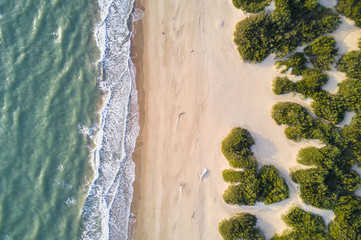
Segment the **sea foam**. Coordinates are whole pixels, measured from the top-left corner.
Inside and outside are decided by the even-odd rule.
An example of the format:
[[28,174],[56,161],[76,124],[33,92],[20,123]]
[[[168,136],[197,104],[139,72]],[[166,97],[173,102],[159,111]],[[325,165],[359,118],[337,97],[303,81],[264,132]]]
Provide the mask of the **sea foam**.
[[86,200],[82,215],[85,225],[85,229],[82,233],[81,239],[128,239],[129,231],[131,203],[133,195],[134,169],[134,164],[132,160],[136,139],[139,133],[137,95],[135,84],[135,69],[130,57],[131,40],[132,14],[135,0],[99,0],[100,21],[95,31],[95,38],[101,53],[99,87],[103,92],[103,105],[100,112],[101,120],[94,138],[95,146],[91,159],[94,172],[94,178]]

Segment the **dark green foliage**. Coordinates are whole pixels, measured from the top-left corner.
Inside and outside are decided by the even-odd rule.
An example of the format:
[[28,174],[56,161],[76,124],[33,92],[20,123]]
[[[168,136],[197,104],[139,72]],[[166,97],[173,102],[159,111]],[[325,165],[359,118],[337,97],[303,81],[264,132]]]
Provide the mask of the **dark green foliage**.
[[276,77],[273,82],[273,92],[277,95],[279,95],[289,93],[295,91],[295,84],[290,80],[286,77]]
[[319,139],[327,144],[335,144],[343,141],[339,133],[339,129],[334,126],[322,121],[313,119],[311,115],[307,111],[307,110],[300,105],[295,103],[289,102],[279,102],[273,106],[272,115],[273,118],[278,125],[287,125],[287,128],[285,130],[285,134],[288,139],[295,141],[299,141],[303,139]]
[[241,239],[246,240],[261,240],[265,238],[259,228],[256,227],[257,218],[255,216],[248,213],[240,213],[227,220],[221,221],[218,228],[221,235],[225,240],[237,240]]
[[322,148],[310,147],[306,147],[301,149],[298,154],[297,158],[297,162],[304,165],[311,166],[315,166],[320,167],[326,169],[332,169],[337,162],[339,158],[341,158],[342,153],[338,148],[330,146],[327,146]]
[[351,167],[354,162],[352,159],[336,147],[331,146],[327,146],[322,148],[308,147],[301,149],[298,155],[297,160],[298,162],[309,166],[313,165],[317,167],[317,168],[298,170],[291,173],[292,180],[301,185],[301,198],[307,203],[320,208],[333,209],[335,203],[339,197],[350,194],[356,190],[360,185],[360,178],[357,173],[351,170]]
[[343,146],[347,151],[353,158],[357,162],[360,167],[361,165],[361,130],[360,132],[361,126],[361,115],[359,112],[353,119],[351,123],[347,126],[343,128],[341,133],[342,137],[342,142]]
[[236,8],[241,9],[244,11],[254,13],[258,12],[262,10],[267,6],[270,4],[271,0],[232,0],[233,4]]
[[358,109],[361,109],[361,79],[351,79],[353,78],[344,80],[338,85],[339,87],[338,95],[343,99],[345,106],[349,111],[354,111]]
[[298,76],[302,74],[302,73],[306,68],[306,63],[308,62],[303,53],[298,52],[296,53],[284,60],[280,60],[276,62],[276,68],[278,69],[284,66],[286,67],[282,70],[281,69],[281,73],[285,73],[286,72],[292,67],[291,74],[296,75]]
[[266,204],[270,204],[284,200],[288,198],[289,196],[289,190],[287,185],[284,179],[279,176],[279,172],[278,171],[274,166],[270,165],[266,165],[261,168],[259,174],[258,173],[259,189],[259,195],[258,199]]
[[327,236],[326,232],[326,226],[324,221],[321,216],[316,215],[309,212],[304,212],[301,208],[297,207],[293,207],[288,214],[282,216],[282,220],[290,227],[293,229],[287,230],[282,233],[282,235],[275,235],[271,240],[295,240],[314,239],[314,240],[331,239]]
[[311,106],[315,115],[319,117],[327,120],[334,124],[336,124],[340,122],[344,119],[346,108],[346,107],[342,98],[338,95],[334,95],[329,93],[325,91],[322,91],[315,94],[313,96],[314,101],[312,102]]
[[260,169],[260,171],[257,175],[256,169],[249,169],[242,171],[236,171],[231,169],[223,171],[223,177],[224,181],[235,184],[228,187],[223,196],[224,201],[229,204],[248,205],[254,205],[256,201],[261,201],[267,204],[278,202],[288,198],[289,194],[288,187],[284,179],[279,176],[278,170],[274,167],[270,165],[266,165]]
[[269,46],[271,40],[269,36],[272,35],[272,30],[271,15],[267,13],[262,13],[257,15],[253,15],[237,23],[235,32],[234,33],[234,43],[238,46],[238,50],[241,56],[244,61],[258,62],[262,62],[271,52],[271,48]]
[[355,51],[350,51],[343,55],[338,62],[337,67],[339,71],[344,72],[345,72],[347,77],[352,78],[356,78],[360,79],[361,77],[361,51],[357,51],[353,50]]
[[303,139],[314,139],[313,131],[317,128],[317,125],[310,114],[309,114],[305,108],[298,104],[289,102],[280,102],[273,106],[272,113],[272,117],[278,125],[288,125],[285,131],[286,137],[290,139],[295,141],[299,141]]
[[308,126],[312,125],[313,119],[311,115],[300,105],[295,103],[289,102],[280,102],[273,106],[272,115],[273,118],[276,122],[279,125],[283,124],[292,126],[293,125],[303,125]]
[[337,205],[334,210],[335,214],[335,219],[331,223],[329,227],[329,232],[331,236],[335,239],[342,240],[361,240],[361,198],[357,196],[345,196],[340,199]]
[[328,171],[323,169],[315,168],[303,170],[298,170],[291,173],[291,177],[293,181],[300,184],[300,196],[304,202],[313,206],[324,209],[333,209],[334,207],[335,201],[337,201],[337,194],[330,190],[328,185],[326,184],[328,175]]
[[306,54],[309,58],[311,63],[313,64],[315,68],[321,70],[321,71],[326,70],[330,70],[332,65],[335,61],[336,56],[338,51],[336,47],[336,43],[335,39],[331,36],[322,36],[307,46],[304,50]]
[[[256,201],[262,201],[266,204],[269,204],[283,200],[289,197],[288,187],[284,179],[279,176],[278,170],[274,167],[269,165],[262,167],[259,173],[257,173],[257,167],[258,165],[256,160],[253,156],[253,153],[250,149],[255,142],[249,132],[245,129],[237,127],[232,130],[222,143],[222,151],[227,158],[232,157],[245,149],[248,149],[247,153],[251,156],[254,161],[252,166],[240,171],[236,171],[232,169],[224,170],[222,174],[224,181],[234,184],[229,186],[223,195],[223,198],[226,203],[242,205],[254,205]],[[243,163],[242,166],[246,166]]]
[[338,0],[337,10],[341,13],[345,15],[346,17],[351,19],[355,21],[355,25],[359,27],[361,27],[361,2],[358,0]]
[[321,73],[320,71],[313,69],[308,69],[303,72],[302,76],[303,76],[302,80],[295,83],[295,91],[300,93],[305,97],[311,97],[315,98],[315,97],[320,91],[324,91],[320,88],[328,81],[328,77],[327,74]]
[[256,203],[258,190],[258,182],[256,176],[257,175],[250,175],[249,178],[246,178],[245,181],[239,184],[235,185],[230,185],[226,191],[224,192],[223,197],[224,201],[229,204],[246,205],[253,205]]
[[246,180],[251,178],[254,179],[256,175],[256,169],[249,169],[242,171],[236,171],[232,169],[227,169],[222,172],[223,180],[226,182],[234,184],[235,183],[244,183],[248,181]]
[[321,6],[314,0],[300,0],[296,1],[284,0],[275,0],[276,9],[273,13],[268,12],[264,12],[260,14],[251,16],[240,22],[236,25],[236,29],[234,33],[234,41],[243,60],[253,62],[261,62],[271,53],[275,52],[277,57],[282,57],[295,51],[296,47],[308,43],[323,34],[333,32],[337,27],[339,23],[339,16],[330,9]]
[[232,167],[239,168],[254,168],[257,164],[255,159],[251,150],[251,146],[255,143],[253,138],[247,130],[237,127],[233,128],[229,135],[223,140],[221,148],[222,152]]

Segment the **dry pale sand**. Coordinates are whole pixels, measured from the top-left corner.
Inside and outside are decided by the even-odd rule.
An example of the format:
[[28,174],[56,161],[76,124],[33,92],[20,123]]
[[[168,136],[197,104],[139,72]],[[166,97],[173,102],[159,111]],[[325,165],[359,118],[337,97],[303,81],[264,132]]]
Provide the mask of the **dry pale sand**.
[[[296,162],[296,156],[299,149],[308,145],[320,145],[315,141],[311,142],[295,143],[286,139],[283,133],[283,127],[277,126],[270,116],[272,106],[279,101],[294,101],[308,107],[309,102],[290,96],[275,96],[271,89],[272,79],[279,74],[273,67],[274,61],[272,55],[261,64],[242,63],[233,42],[233,32],[235,24],[246,16],[241,11],[234,8],[230,0],[196,0],[192,1],[176,0],[140,0],[145,10],[142,27],[137,29],[138,53],[135,59],[142,68],[138,70],[138,89],[140,93],[141,125],[141,133],[136,151],[137,167],[136,173],[137,177],[133,210],[136,214],[137,220],[135,239],[157,240],[198,239],[221,239],[217,229],[219,221],[239,211],[248,211],[258,216],[258,223],[268,239],[276,232],[281,233],[286,227],[279,217],[295,204],[322,215],[329,222],[333,216],[332,211],[324,211],[304,205],[297,195],[297,186],[289,178],[289,168],[300,167]],[[222,181],[222,171],[230,167],[220,151],[220,143],[234,126],[245,127],[250,131],[256,142],[253,150],[261,165],[274,164],[286,179],[289,186],[291,195],[290,199],[267,206],[260,204],[250,207],[228,206],[222,199],[222,195],[228,184]],[[337,35],[341,39],[353,38],[353,28]],[[343,52],[357,45],[345,44],[341,45]],[[209,169],[202,180],[198,174],[205,168]]]

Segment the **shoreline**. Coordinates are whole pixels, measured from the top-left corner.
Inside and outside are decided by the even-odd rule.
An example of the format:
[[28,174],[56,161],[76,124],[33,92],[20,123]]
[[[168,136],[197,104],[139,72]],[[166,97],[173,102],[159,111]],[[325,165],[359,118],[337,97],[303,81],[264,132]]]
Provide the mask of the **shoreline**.
[[[280,101],[290,101],[309,106],[309,102],[289,96],[275,96],[271,87],[273,78],[281,74],[275,69],[273,55],[260,64],[242,63],[233,40],[234,25],[246,17],[242,12],[234,8],[231,2],[223,0],[213,6],[200,2],[194,3],[158,2],[151,0],[136,0],[136,6],[147,10],[142,21],[135,22],[135,36],[132,41],[132,58],[137,70],[136,80],[138,95],[140,130],[133,158],[136,165],[136,176],[134,184],[134,193],[131,213],[136,215],[135,232],[135,239],[221,239],[217,229],[219,222],[238,212],[247,211],[257,216],[259,225],[268,238],[287,228],[280,216],[296,204],[304,209],[320,215],[328,222],[333,218],[333,212],[318,209],[305,205],[297,194],[297,185],[289,178],[289,168],[298,167],[295,156],[302,147],[320,144],[316,141],[292,142],[284,137],[283,128],[276,125],[270,114],[273,105]],[[228,184],[222,180],[222,171],[230,167],[220,151],[220,143],[234,126],[246,127],[255,138],[256,144],[252,149],[261,166],[267,164],[273,164],[285,178],[290,188],[290,199],[268,206],[261,203],[251,207],[227,205],[221,197]],[[204,168],[209,169],[204,179],[199,179],[199,172]]]
[[[135,165],[135,179],[133,183],[133,199],[131,205],[131,215],[135,220],[133,224],[129,228],[129,234],[128,232],[129,239],[134,239],[135,230],[137,225],[137,214],[139,206],[138,206],[141,199],[140,196],[140,186],[141,164],[141,150],[143,146],[143,129],[145,118],[144,119],[145,113],[144,81],[143,70],[143,48],[144,44],[143,27],[143,23],[141,19],[133,23],[133,32],[131,48],[131,59],[135,67],[136,71],[136,78],[135,76],[136,87],[138,94],[139,120],[139,126],[140,128],[138,137],[137,137],[135,149],[132,158]],[[141,5],[140,0],[135,0],[135,9],[140,8],[144,12],[145,8]]]

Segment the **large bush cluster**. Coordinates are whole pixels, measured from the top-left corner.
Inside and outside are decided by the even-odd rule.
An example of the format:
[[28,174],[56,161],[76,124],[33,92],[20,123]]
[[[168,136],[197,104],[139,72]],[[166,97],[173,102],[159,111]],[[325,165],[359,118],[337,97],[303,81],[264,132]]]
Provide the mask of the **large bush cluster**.
[[[355,191],[360,187],[361,177],[352,169],[355,164],[361,165],[361,38],[358,43],[359,49],[342,55],[334,66],[338,57],[335,39],[330,36],[320,36],[335,30],[340,23],[338,14],[318,4],[317,0],[275,0],[276,8],[274,12],[265,12],[250,16],[237,24],[234,34],[234,40],[243,61],[261,62],[271,53],[284,58],[276,62],[276,67],[280,69],[282,74],[286,73],[301,76],[302,80],[292,81],[285,75],[275,78],[273,82],[273,90],[275,94],[298,93],[300,97],[312,99],[310,110],[294,102],[280,102],[273,106],[272,117],[278,125],[285,125],[285,134],[288,139],[295,141],[307,139],[317,139],[324,143],[324,147],[306,147],[300,150],[297,159],[298,163],[308,167],[293,169],[290,174],[292,180],[299,185],[300,196],[304,202],[318,208],[334,210],[336,216],[327,227],[321,217],[294,207],[282,219],[291,228],[278,235],[273,236],[272,240],[324,239],[361,240],[361,197],[355,196]],[[232,184],[223,196],[228,203],[252,205],[257,201],[262,201],[267,204],[279,201],[288,197],[288,187],[273,166],[265,166],[258,170],[257,163],[250,148],[254,143],[253,138],[248,139],[236,146],[234,151],[222,151],[232,166],[245,166],[243,170],[224,170],[223,175],[224,180]],[[337,11],[354,20],[356,25],[361,27],[361,2],[357,0],[337,0]],[[338,91],[333,94],[321,88],[328,82],[328,76],[324,71],[333,67],[346,74],[347,79],[338,84]],[[356,112],[350,124],[342,127],[338,125],[344,118],[346,110]],[[293,53],[297,46],[308,44],[302,52]],[[233,238],[226,238],[222,235],[226,239],[248,239],[240,234]],[[238,146],[247,146],[243,155]],[[235,153],[243,157],[235,156]]]
[[223,141],[221,150],[230,163],[231,167],[244,168],[241,170],[228,169],[223,171],[223,180],[232,184],[228,188],[223,195],[225,202],[230,204],[247,205],[254,205],[258,201],[264,202],[265,204],[269,204],[281,201],[289,197],[288,187],[283,178],[279,174],[278,170],[274,167],[270,165],[263,166],[259,171],[258,169],[258,165],[251,149],[251,147],[255,142],[250,133],[245,129],[235,127]]
[[332,32],[336,29],[340,22],[339,17],[335,12],[318,4],[317,0],[275,0],[275,4],[276,8],[274,12],[263,12],[259,14],[251,16],[239,22],[236,26],[234,34],[234,41],[238,48],[240,55],[244,61],[256,62],[262,62],[270,53],[276,53],[276,57],[281,57],[291,53],[298,47],[315,39],[323,34]]

